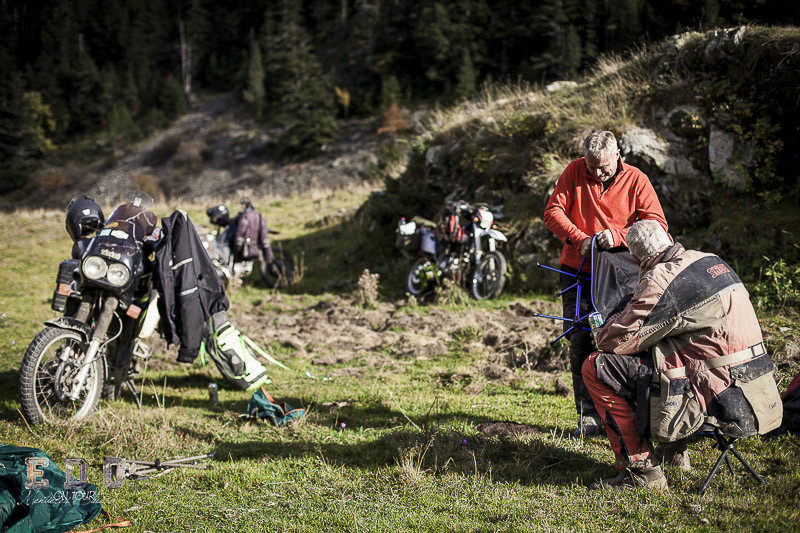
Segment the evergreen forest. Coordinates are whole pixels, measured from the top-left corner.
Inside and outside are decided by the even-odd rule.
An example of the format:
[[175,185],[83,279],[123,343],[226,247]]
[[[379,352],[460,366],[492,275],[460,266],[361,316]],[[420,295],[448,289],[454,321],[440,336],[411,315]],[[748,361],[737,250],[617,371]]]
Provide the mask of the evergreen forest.
[[800,6],[781,0],[604,0],[597,2],[574,0],[126,0],[4,0],[0,15],[0,169],[0,193],[20,187],[42,159],[65,145],[89,140],[78,153],[87,159],[127,145],[188,111],[201,91],[233,91],[265,127],[278,128],[282,158],[303,158],[314,153],[333,136],[338,118],[375,116],[397,102],[404,105],[455,102],[488,85],[509,82],[543,83],[572,77],[591,70],[598,56],[609,53],[625,54],[630,49],[691,28],[708,28],[746,24],[800,24]]

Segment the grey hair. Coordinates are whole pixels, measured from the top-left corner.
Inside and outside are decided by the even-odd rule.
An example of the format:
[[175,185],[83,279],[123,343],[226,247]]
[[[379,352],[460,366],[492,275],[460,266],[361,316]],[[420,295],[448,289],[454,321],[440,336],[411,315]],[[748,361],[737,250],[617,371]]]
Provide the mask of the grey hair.
[[583,146],[584,156],[588,155],[597,160],[600,160],[603,154],[607,154],[616,151],[618,147],[617,141],[614,135],[611,131],[602,131],[594,130],[584,140]]
[[654,220],[642,220],[634,223],[628,231],[626,238],[630,253],[642,262],[647,260],[663,251],[667,248],[672,245],[668,234],[658,222]]

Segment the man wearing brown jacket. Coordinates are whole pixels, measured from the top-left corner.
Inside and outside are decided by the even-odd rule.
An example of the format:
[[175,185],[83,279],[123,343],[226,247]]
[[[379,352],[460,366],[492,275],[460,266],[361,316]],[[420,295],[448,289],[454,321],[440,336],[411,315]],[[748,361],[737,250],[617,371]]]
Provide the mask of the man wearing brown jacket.
[[738,277],[728,265],[715,255],[686,249],[673,243],[658,221],[641,221],[633,224],[627,235],[627,243],[632,257],[640,266],[639,278],[630,300],[620,312],[611,315],[596,333],[598,352],[593,353],[583,365],[583,375],[590,393],[602,418],[621,473],[618,477],[593,483],[588,489],[642,486],[663,490],[667,488],[666,478],[653,453],[651,442],[683,442],[706,422],[718,427],[727,435],[743,437],[768,432],[780,426],[782,415],[780,398],[773,376],[775,367],[765,350],[761,330],[747,291]]

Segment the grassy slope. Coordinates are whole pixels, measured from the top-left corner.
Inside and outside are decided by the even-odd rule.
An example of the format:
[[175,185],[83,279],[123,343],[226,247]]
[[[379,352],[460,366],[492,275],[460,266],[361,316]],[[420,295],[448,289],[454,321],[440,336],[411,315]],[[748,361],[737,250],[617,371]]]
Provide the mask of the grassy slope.
[[[507,387],[488,382],[480,396],[470,395],[464,383],[441,380],[441,373],[453,372],[475,360],[454,337],[449,354],[399,361],[389,345],[378,351],[392,362],[381,367],[370,366],[366,355],[348,363],[364,374],[320,383],[271,366],[273,393],[278,399],[309,409],[306,419],[283,428],[238,422],[249,395],[222,389],[220,408],[208,404],[206,386],[217,374],[215,369],[159,364],[165,370],[148,371],[143,382],[144,408],[138,412],[128,398],[106,403],[85,425],[28,428],[17,411],[15,370],[27,343],[50,315],[48,302],[57,262],[69,252],[59,213],[2,214],[1,259],[0,311],[7,314],[0,322],[0,442],[43,448],[62,468],[66,457],[84,457],[90,462],[90,481],[100,484],[103,456],[153,459],[217,451],[212,471],[172,472],[153,480],[126,483],[120,490],[99,489],[103,505],[113,516],[131,519],[133,531],[240,531],[415,530],[444,531],[593,530],[623,531],[640,530],[793,529],[800,518],[796,469],[800,456],[797,437],[770,441],[750,439],[740,447],[771,484],[758,488],[751,479],[721,473],[703,499],[693,494],[717,455],[706,440],[692,445],[694,472],[668,471],[672,493],[586,494],[585,484],[612,473],[613,456],[604,437],[584,441],[568,439],[574,423],[572,400],[555,394],[551,382],[532,372],[517,371],[518,379]],[[306,277],[290,294],[278,298],[296,302],[300,313],[330,294],[319,292],[326,278],[353,282],[358,272],[347,272],[341,257],[357,249],[332,228],[305,224],[343,207],[361,204],[366,191],[272,203],[266,208],[270,222],[293,245],[316,246]],[[277,316],[268,305],[273,297],[257,286],[247,285],[230,292],[234,318],[250,315]],[[537,426],[544,432],[538,437],[488,438],[474,430],[476,424],[489,420],[508,420]],[[295,368],[305,368],[309,361],[273,344],[270,350]],[[331,411],[320,404],[351,399],[354,405]],[[202,205],[189,210],[194,220],[201,221]],[[509,299],[487,304],[491,309],[509,305]],[[166,215],[171,208],[161,206],[157,214]],[[156,358],[174,360],[174,352]]]
[[[744,193],[732,193],[722,179],[698,185],[697,179],[675,176],[644,161],[633,163],[644,168],[658,189],[672,232],[691,247],[720,253],[729,261],[737,261],[740,275],[754,281],[765,255],[774,260],[781,255],[788,262],[800,261],[800,216],[795,147],[798,141],[797,73],[800,62],[800,28],[748,27],[737,45],[730,36],[724,47],[714,32],[686,34],[615,57],[604,57],[575,87],[549,93],[540,88],[523,85],[491,87],[472,100],[433,112],[426,132],[414,140],[407,169],[397,180],[387,180],[387,194],[370,202],[369,209],[388,231],[401,215],[435,216],[446,195],[455,193],[469,201],[491,201],[498,192],[506,198],[504,227],[509,243],[505,250],[511,269],[510,290],[546,290],[539,280],[536,262],[556,263],[562,246],[542,223],[541,216],[554,184],[568,162],[581,156],[580,143],[592,129],[608,129],[619,135],[635,127],[653,128],[664,138],[677,133],[691,149],[689,154],[698,169],[709,169],[708,146],[712,126],[739,133],[755,153],[750,188]],[[663,113],[687,104],[697,111],[697,122],[665,128]],[[439,151],[438,166],[430,166],[432,147]]]

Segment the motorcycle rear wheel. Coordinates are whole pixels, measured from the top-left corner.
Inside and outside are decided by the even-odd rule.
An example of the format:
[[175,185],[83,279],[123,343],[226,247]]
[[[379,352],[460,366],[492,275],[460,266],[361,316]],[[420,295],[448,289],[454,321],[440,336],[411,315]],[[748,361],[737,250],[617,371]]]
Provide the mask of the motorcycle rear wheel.
[[79,354],[85,351],[86,346],[77,332],[59,328],[49,327],[39,332],[29,346],[23,358],[20,369],[19,391],[22,413],[31,424],[64,422],[70,420],[82,420],[93,414],[99,403],[105,371],[105,360],[100,356],[91,363],[84,383],[75,400],[69,399],[68,394],[72,391],[79,368],[74,362],[76,357],[71,355],[64,360],[60,358],[66,350],[71,350]]
[[405,287],[407,292],[411,295],[418,297],[434,290],[436,283],[435,266],[432,260],[427,257],[418,257],[411,265],[407,273]]
[[507,266],[504,256],[499,252],[487,252],[482,257],[472,279],[472,293],[475,298],[479,300],[496,298],[501,293],[505,282],[505,277]]
[[273,262],[269,264],[262,260],[259,263],[259,268],[262,279],[269,288],[286,288],[294,282],[295,274],[295,264],[294,259],[290,253],[281,247],[273,247],[273,253],[274,257]]

